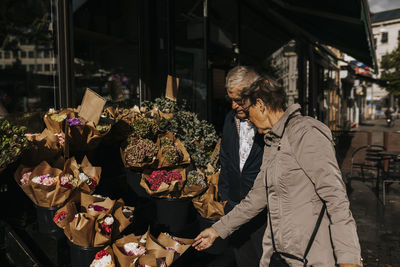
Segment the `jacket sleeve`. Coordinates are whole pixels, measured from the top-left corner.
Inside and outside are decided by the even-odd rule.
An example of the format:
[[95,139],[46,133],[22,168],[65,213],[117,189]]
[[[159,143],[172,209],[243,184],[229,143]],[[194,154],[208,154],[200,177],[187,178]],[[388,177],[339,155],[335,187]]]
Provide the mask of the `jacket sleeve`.
[[330,130],[324,126],[307,126],[297,130],[291,143],[293,152],[300,166],[314,185],[316,192],[322,200],[326,203],[327,211],[330,221],[330,227],[331,235],[334,251],[338,264],[348,263],[349,264],[357,264],[361,265],[361,254],[359,242],[357,234],[355,221],[350,210],[349,203],[345,188],[337,162],[334,148],[331,136]]
[[225,239],[228,236],[242,225],[246,223],[262,211],[267,205],[267,201],[265,177],[265,169],[261,165],[261,170],[258,175],[255,181],[253,186],[245,198],[228,213],[212,226],[214,228],[221,238]]

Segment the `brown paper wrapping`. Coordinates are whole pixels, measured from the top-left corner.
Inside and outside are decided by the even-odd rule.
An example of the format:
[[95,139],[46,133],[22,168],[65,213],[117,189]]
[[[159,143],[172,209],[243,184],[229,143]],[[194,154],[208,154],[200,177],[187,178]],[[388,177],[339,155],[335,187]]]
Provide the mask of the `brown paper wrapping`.
[[[102,234],[101,231],[99,220],[100,220],[107,216],[108,214],[101,213],[97,218],[95,224],[95,232],[94,236],[93,245],[95,247],[102,246],[110,242],[112,237],[113,231],[112,232],[109,236]],[[114,224],[115,222],[115,217],[114,219],[114,223],[110,226],[113,230],[115,226]]]
[[[148,254],[140,257],[139,258],[137,262],[139,264],[143,266],[145,266],[158,267],[157,262],[157,261],[156,257],[152,254]],[[130,266],[131,267],[136,267],[137,265],[132,263]]]
[[173,118],[174,114],[172,113],[166,113],[159,111],[160,117],[164,118],[165,119],[169,119]]
[[[132,164],[128,164],[126,161],[126,154],[125,149],[121,148],[120,147],[120,152],[122,161],[126,169],[127,168],[131,168],[136,169],[140,168],[141,169],[146,167],[150,167],[156,163],[158,153],[152,160],[152,161],[140,163]],[[156,144],[156,146],[160,147],[160,141],[161,140],[157,139]]]
[[[107,197],[105,200],[91,203],[87,206],[85,208],[90,216],[97,217],[99,216],[99,219],[101,214],[110,214],[113,212],[113,208],[115,204],[116,201],[111,199]],[[88,206],[92,204],[96,204],[95,205],[101,206],[107,209],[106,211],[96,211],[90,210],[89,211]]]
[[[115,261],[116,263],[115,256],[113,250],[110,246],[106,246],[103,250],[107,251],[107,253],[111,255],[112,261],[112,263],[106,266],[109,267],[115,267]],[[95,259],[96,258],[94,258],[92,262],[92,264]]]
[[[157,155],[157,169],[168,167],[186,165],[186,164],[190,164],[191,160],[189,154],[180,140],[176,138],[175,137],[171,132],[159,136],[158,140],[158,144],[160,144],[160,148]],[[162,148],[160,143],[160,139],[163,137],[167,137],[172,140],[175,147],[179,149],[182,153],[183,157],[182,161],[176,164],[172,164],[168,162],[165,158],[162,153]]]
[[42,175],[49,174],[56,178],[56,182],[49,186],[44,185],[35,183],[31,181],[32,188],[33,193],[37,202],[38,206],[46,207],[50,207],[55,206],[54,203],[56,200],[59,205],[65,202],[69,195],[65,199],[65,197],[61,195],[56,195],[62,199],[55,199],[57,186],[59,186],[59,181],[58,177],[62,170],[56,168],[52,168],[47,162],[43,161],[37,166],[33,169],[30,178],[31,179],[37,176]]
[[95,220],[96,219],[85,213],[78,213],[78,216],[71,221],[68,225],[70,227],[64,228],[64,232],[71,242],[77,245],[87,247],[93,246],[94,228]]
[[[101,171],[101,167],[98,167],[92,166],[86,156],[85,156],[80,165],[80,169],[88,176],[95,179],[98,185],[100,181]],[[94,192],[95,188],[91,189],[90,188],[86,183],[81,183],[80,187],[79,187],[81,191],[86,193],[90,194]]]
[[86,122],[83,118],[79,117],[82,123],[82,125],[73,126],[69,126],[66,135],[69,141],[70,149],[76,151],[86,151],[95,149],[100,143],[103,137],[107,135],[110,129],[104,133],[100,133],[96,128],[95,124],[92,122]]
[[205,193],[192,199],[193,204],[196,209],[200,214],[202,217],[210,219],[218,219],[224,215],[224,211],[225,203],[221,202],[218,202],[216,196],[216,190],[217,192],[216,186],[211,183],[210,183],[208,188]]
[[30,181],[29,184],[25,185],[22,185],[20,180],[21,180],[23,174],[27,172],[31,172],[33,169],[34,168],[30,168],[23,166],[25,165],[19,165],[19,166],[15,172],[14,174],[14,178],[16,182],[21,188],[25,193],[32,201],[35,205],[39,205],[38,204],[34,195],[31,183]]
[[126,236],[125,236],[115,241],[112,246],[113,250],[116,260],[117,266],[125,267],[129,267],[130,265],[137,256],[129,256],[124,254],[119,248],[123,247],[124,244],[132,242],[138,243],[139,245],[143,246],[143,245],[139,243],[140,237],[131,234]]
[[180,199],[181,198],[189,198],[197,196],[204,192],[207,188],[208,187],[204,188],[198,185],[193,185],[187,186],[185,185],[181,193]]
[[88,206],[92,204],[97,202],[101,202],[105,200],[107,198],[105,197],[99,197],[92,195],[87,194],[83,192],[81,192],[80,195],[80,199],[81,207],[82,211],[86,212],[88,208]]
[[160,233],[160,234],[157,239],[158,242],[166,248],[171,248],[181,255],[189,248],[194,241],[193,239],[189,239],[174,237],[173,238],[165,233]]
[[63,132],[65,122],[65,118],[63,121],[59,122],[55,121],[56,120],[51,119],[51,115],[55,114],[62,115],[66,114],[67,116],[66,111],[62,111],[58,113],[53,113],[51,114],[48,112],[45,114],[43,119],[47,129],[53,133],[59,133]]
[[181,168],[177,169],[174,170],[177,171],[181,173],[182,177],[182,181],[178,181],[176,180],[172,181],[170,185],[167,184],[163,182],[157,191],[152,191],[149,186],[147,182],[147,177],[149,177],[151,173],[150,171],[147,171],[142,174],[142,179],[141,177],[140,185],[145,189],[148,194],[153,196],[155,197],[170,198],[179,197],[181,189],[183,188],[186,178],[186,170]]
[[67,212],[67,216],[62,220],[58,223],[56,223],[58,227],[63,228],[63,229],[72,221],[74,217],[77,212],[76,206],[75,202],[71,201],[68,201],[63,207],[56,211],[55,215],[63,211],[65,211]]
[[33,144],[28,150],[24,152],[21,160],[22,164],[30,166],[37,166],[40,162],[45,161],[52,163],[52,162],[57,160],[61,155],[62,150],[62,146],[58,142],[58,138],[54,135],[55,134],[46,128],[42,133],[38,135],[26,135],[27,139]]
[[124,231],[133,221],[133,216],[130,218],[125,217],[125,216],[122,211],[125,208],[129,209],[133,212],[134,211],[134,207],[124,206],[120,206],[115,210],[114,215],[115,219],[117,220],[116,225],[117,231],[117,235]]

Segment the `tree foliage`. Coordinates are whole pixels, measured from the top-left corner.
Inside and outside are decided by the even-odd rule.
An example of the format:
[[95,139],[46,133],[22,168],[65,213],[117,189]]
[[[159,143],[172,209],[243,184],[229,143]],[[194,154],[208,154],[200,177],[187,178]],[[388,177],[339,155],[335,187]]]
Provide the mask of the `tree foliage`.
[[390,53],[385,54],[382,58],[381,65],[382,70],[381,77],[382,80],[386,81],[387,84],[386,89],[388,92],[394,95],[400,95],[400,42],[399,44],[395,50],[394,50]]

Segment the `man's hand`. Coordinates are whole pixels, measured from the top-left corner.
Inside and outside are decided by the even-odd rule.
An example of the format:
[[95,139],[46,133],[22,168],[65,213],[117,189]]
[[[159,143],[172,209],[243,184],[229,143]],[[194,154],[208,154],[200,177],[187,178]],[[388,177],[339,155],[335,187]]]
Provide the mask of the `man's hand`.
[[217,237],[219,237],[218,233],[211,227],[202,231],[195,239],[195,242],[191,245],[196,248],[195,249],[199,251],[204,250],[210,247],[214,242]]
[[338,266],[343,267],[359,267],[359,265],[357,264],[341,264]]

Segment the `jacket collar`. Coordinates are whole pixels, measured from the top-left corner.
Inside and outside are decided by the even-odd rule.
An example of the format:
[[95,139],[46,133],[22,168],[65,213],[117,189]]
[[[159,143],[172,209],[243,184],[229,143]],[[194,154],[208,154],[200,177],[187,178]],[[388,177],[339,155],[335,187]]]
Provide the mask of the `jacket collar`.
[[289,106],[285,112],[279,120],[273,126],[271,130],[268,134],[265,135],[265,138],[273,136],[281,138],[283,134],[288,120],[296,113],[298,113],[301,108],[302,107],[298,104],[291,104],[293,105]]

